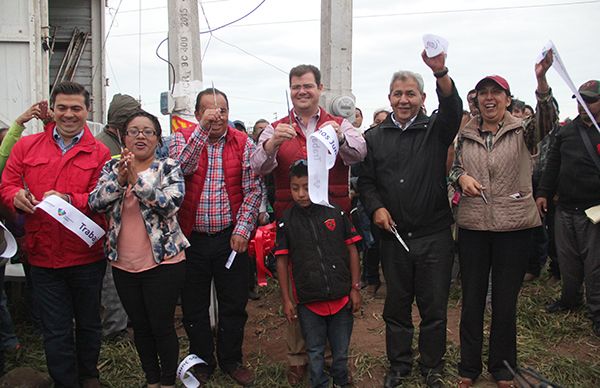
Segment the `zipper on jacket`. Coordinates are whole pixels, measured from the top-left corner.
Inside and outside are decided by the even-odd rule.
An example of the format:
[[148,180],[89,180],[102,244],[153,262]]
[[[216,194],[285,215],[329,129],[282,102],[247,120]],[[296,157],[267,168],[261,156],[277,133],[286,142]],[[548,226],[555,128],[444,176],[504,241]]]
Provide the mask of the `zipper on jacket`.
[[327,295],[331,294],[330,293],[330,288],[329,281],[327,276],[325,267],[323,261],[323,256],[319,243],[318,235],[317,230],[314,224],[312,219],[309,218],[309,222],[311,226],[315,240],[317,251],[319,255],[320,260],[320,264],[325,282]]
[[[488,201],[491,205],[493,201],[492,178],[493,174],[491,170],[491,149],[488,149],[488,183],[489,189],[487,199],[488,197]],[[485,206],[485,210],[486,209],[491,221],[490,229],[494,229],[495,222],[494,217],[494,206]]]

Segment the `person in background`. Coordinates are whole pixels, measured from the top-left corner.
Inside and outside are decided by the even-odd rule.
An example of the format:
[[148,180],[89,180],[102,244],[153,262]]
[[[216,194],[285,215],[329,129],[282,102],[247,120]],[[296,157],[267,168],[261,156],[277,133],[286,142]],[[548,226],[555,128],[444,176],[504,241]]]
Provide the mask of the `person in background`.
[[107,117],[107,122],[103,130],[95,138],[100,141],[109,148],[112,156],[120,155],[123,145],[121,141],[121,134],[125,120],[134,112],[141,109],[141,105],[136,99],[129,95],[123,94],[115,94],[113,97],[109,106]]
[[176,216],[184,196],[184,179],[178,162],[172,159],[156,159],[155,153],[161,138],[161,125],[156,117],[144,111],[139,111],[130,115],[123,124],[122,136],[124,147],[120,159],[113,159],[105,165],[97,185],[89,198],[89,204],[92,209],[107,214],[108,226],[106,249],[112,267],[116,289],[133,326],[135,344],[146,378],[147,388],[174,387],[179,353],[179,345],[173,319],[177,300],[185,279],[185,250],[189,245],[180,228]]
[[234,128],[244,133],[247,133],[247,130],[245,124],[241,120],[237,120],[233,121]]
[[594,334],[600,338],[600,223],[595,224],[585,215],[585,210],[600,205],[600,134],[594,125],[600,122],[600,80],[590,80],[579,86],[579,93],[589,109],[591,117],[580,103],[577,104],[579,115],[570,123],[560,128],[548,153],[546,164],[541,180],[536,201],[541,214],[546,215],[554,195],[558,193],[558,202],[555,213],[555,240],[562,284],[560,298],[545,306],[548,313],[556,313],[574,310],[583,303],[582,285],[585,285],[586,303]]
[[524,118],[524,112],[525,102],[516,98],[512,100],[512,104],[510,109],[509,111],[514,117],[519,118]]
[[103,238],[99,238],[91,247],[74,233],[66,232],[65,227],[43,210],[34,208],[45,198],[54,195],[69,203],[101,227],[105,226],[104,217],[88,208],[88,196],[96,184],[104,163],[111,158],[109,150],[94,138],[86,123],[86,119],[91,105],[89,92],[79,83],[64,81],[55,86],[50,98],[50,108],[53,112],[54,122],[47,124],[43,132],[25,137],[14,145],[4,169],[0,186],[0,201],[13,212],[18,211],[25,213],[25,237],[24,248],[28,255],[34,292],[35,305],[41,319],[45,353],[48,371],[56,386],[92,388],[99,387],[98,359],[101,345],[100,292],[106,264],[102,246]]
[[471,118],[473,118],[479,115],[479,109],[477,105],[477,92],[474,88],[467,93],[467,99],[469,110],[469,111]]
[[386,108],[381,108],[374,111],[373,116],[373,122],[370,126],[370,128],[374,127],[382,123],[387,117],[389,113],[388,109]]
[[363,114],[361,109],[357,107],[355,107],[355,118],[352,124],[353,126],[359,130],[361,129],[363,121]]
[[[104,277],[101,297],[103,337],[110,340],[118,340],[127,338],[127,324],[128,318],[116,290],[113,277],[111,265],[107,265],[106,272]],[[138,111],[141,107],[140,103],[130,95],[119,94],[115,94],[109,106],[106,127],[95,137],[110,149],[111,157],[119,156],[122,152],[123,144],[121,138],[126,120],[133,112]]]
[[255,142],[256,143],[258,143],[258,140],[262,132],[269,124],[269,122],[265,119],[260,119],[255,122],[255,123],[253,127],[252,138]]
[[[312,203],[309,196],[308,177],[308,168],[306,160],[299,160],[292,165],[290,171],[290,185],[294,206],[286,210],[278,222],[275,254],[277,258],[277,271],[280,282],[283,310],[288,322],[299,320],[306,345],[309,362],[311,388],[327,388],[330,384],[330,377],[324,372],[325,364],[324,356],[326,343],[331,345],[332,361],[329,373],[335,387],[349,387],[351,383],[348,368],[348,353],[353,324],[353,313],[358,312],[361,304],[360,287],[360,269],[359,256],[355,244],[360,238],[346,214],[337,207],[332,208]],[[292,285],[288,284],[291,270]],[[290,286],[295,292],[289,292]]]
[[471,119],[459,134],[453,167],[450,175],[452,182],[457,182],[463,195],[458,205],[456,221],[459,228],[458,237],[462,292],[462,305],[460,325],[460,362],[458,366],[460,388],[471,387],[482,372],[482,351],[484,328],[484,314],[490,271],[492,282],[490,345],[487,368],[499,388],[513,387],[512,375],[505,361],[514,369],[517,364],[517,340],[516,311],[517,299],[526,271],[534,228],[542,224],[532,195],[532,155],[539,140],[552,129],[556,114],[551,99],[551,91],[546,80],[546,73],[554,60],[550,50],[545,58],[534,67],[537,81],[538,120],[519,119],[510,114],[511,96],[509,83],[498,75],[484,77],[476,85],[479,116]]

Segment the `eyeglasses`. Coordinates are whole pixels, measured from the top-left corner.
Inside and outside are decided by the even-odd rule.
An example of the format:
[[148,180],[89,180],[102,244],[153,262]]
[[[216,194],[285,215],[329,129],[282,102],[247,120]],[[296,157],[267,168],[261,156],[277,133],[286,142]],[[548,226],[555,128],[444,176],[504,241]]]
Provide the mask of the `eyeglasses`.
[[132,128],[128,128],[126,131],[126,135],[133,138],[137,137],[140,133],[142,133],[144,137],[149,138],[155,136],[156,136],[156,132],[154,129],[150,128],[144,128],[141,130],[137,128],[133,127]]
[[317,87],[317,85],[312,83],[310,84],[305,84],[299,85],[301,84],[291,85],[290,88],[293,91],[300,91],[301,89],[308,90],[308,91],[313,89]]

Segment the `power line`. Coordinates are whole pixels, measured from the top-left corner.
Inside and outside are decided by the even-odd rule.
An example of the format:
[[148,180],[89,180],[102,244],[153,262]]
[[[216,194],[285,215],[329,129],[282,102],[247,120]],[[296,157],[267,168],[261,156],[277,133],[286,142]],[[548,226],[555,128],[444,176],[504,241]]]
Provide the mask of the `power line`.
[[[107,33],[103,41],[101,48],[101,50],[98,63],[101,63],[104,56],[106,43],[111,31],[117,16],[123,0],[120,0],[115,12],[114,17],[113,17]],[[93,84],[93,82],[98,70],[101,66],[99,64],[94,70],[92,77],[91,83]]]
[[283,73],[287,75],[289,73],[288,72],[273,64],[245,50],[240,47],[233,44],[225,41],[219,38],[215,35],[213,35],[215,39],[240,51],[254,58]]
[[[353,16],[353,19],[363,19],[408,16],[442,14],[464,13],[481,12],[500,11],[520,9],[546,8],[551,7],[578,5],[600,4],[600,0],[587,0],[589,1],[566,2],[562,3],[542,4],[497,7],[475,8],[451,10],[417,11],[413,12],[382,14],[363,15]],[[249,27],[271,25],[315,22],[319,22],[320,18],[313,18],[311,19],[299,19],[283,21],[275,21],[256,23],[252,23],[238,24],[232,27]],[[121,37],[138,35],[134,33],[113,35],[113,37]],[[163,34],[167,31],[156,31],[154,32],[146,32],[142,34]],[[212,32],[234,23],[235,21],[213,29]],[[201,34],[210,33],[211,29],[207,31],[201,31]]]
[[[141,11],[143,12],[148,11],[159,10],[169,8],[166,6],[156,6],[158,7],[153,7],[145,8],[138,10],[139,9],[125,10],[120,13],[131,13]],[[208,1],[204,1],[204,3],[217,3],[233,1],[231,0],[206,0]]]

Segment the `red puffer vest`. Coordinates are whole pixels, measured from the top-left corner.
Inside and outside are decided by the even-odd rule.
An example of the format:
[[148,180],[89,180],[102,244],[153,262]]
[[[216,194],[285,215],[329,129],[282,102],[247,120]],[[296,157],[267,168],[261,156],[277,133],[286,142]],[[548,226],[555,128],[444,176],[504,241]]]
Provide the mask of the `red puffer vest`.
[[[247,139],[247,135],[233,128],[228,127],[222,157],[224,173],[225,185],[232,214],[232,219],[235,224],[237,218],[237,214],[243,201],[242,184],[242,159]],[[200,157],[198,167],[195,173],[185,177],[186,192],[183,203],[178,213],[178,218],[180,226],[186,236],[190,236],[195,222],[197,208],[203,188],[206,176],[208,163],[208,151],[204,148]],[[181,132],[187,142],[196,127],[192,127],[187,129],[182,129]]]
[[[284,142],[280,147],[277,153],[277,166],[272,172],[274,179],[275,189],[275,200],[274,207],[275,217],[278,219],[282,217],[285,210],[291,206],[292,200],[290,188],[289,169],[292,164],[298,160],[307,158],[306,139],[302,130],[298,124],[296,128],[297,135],[294,139]],[[335,164],[329,172],[329,197],[331,201],[339,206],[349,215],[351,205],[349,194],[349,169],[343,162],[338,154]],[[332,120],[341,125],[343,118],[331,115],[321,108],[317,128],[318,128],[324,123]],[[273,129],[280,123],[289,123],[289,116],[272,123]]]

